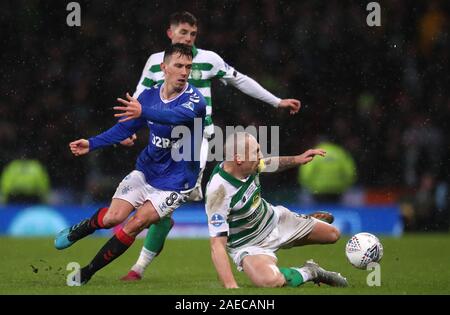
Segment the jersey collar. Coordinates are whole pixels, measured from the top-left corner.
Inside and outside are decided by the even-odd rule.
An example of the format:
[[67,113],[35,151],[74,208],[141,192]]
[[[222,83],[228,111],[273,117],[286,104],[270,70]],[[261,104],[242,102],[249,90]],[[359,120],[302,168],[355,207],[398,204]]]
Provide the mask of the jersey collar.
[[173,101],[182,95],[187,89],[189,85],[188,83],[186,84],[184,88],[178,95],[171,99],[164,99],[162,95],[162,91],[164,84],[163,82],[160,87],[159,95],[162,102],[165,103],[165,104]]
[[244,180],[244,182],[238,179],[232,175],[228,173],[222,168],[223,164],[224,163],[222,163],[218,165],[219,171],[219,175],[231,184],[237,188],[241,187],[245,182]]

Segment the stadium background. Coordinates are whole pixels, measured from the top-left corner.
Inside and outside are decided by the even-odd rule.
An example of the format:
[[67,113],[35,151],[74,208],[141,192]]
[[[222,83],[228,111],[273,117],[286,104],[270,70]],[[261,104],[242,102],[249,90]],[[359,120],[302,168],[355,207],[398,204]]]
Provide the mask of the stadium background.
[[[380,1],[382,27],[369,27],[366,23],[368,1],[147,1],[125,2],[81,1],[81,27],[66,26],[66,1],[16,1],[0,3],[1,55],[0,144],[0,170],[15,159],[36,159],[44,165],[50,178],[51,190],[44,203],[20,205],[9,202],[0,205],[0,233],[14,235],[12,223],[27,211],[38,214],[18,227],[18,235],[48,234],[52,227],[45,227],[60,214],[63,221],[53,225],[72,223],[75,217],[86,216],[97,205],[107,203],[117,184],[134,166],[135,158],[147,141],[146,133],[141,133],[137,144],[133,148],[111,147],[81,159],[72,158],[67,144],[74,139],[92,136],[114,124],[112,107],[116,98],[134,90],[149,54],[164,49],[169,42],[165,33],[168,17],[173,11],[188,10],[200,19],[197,47],[215,51],[239,71],[252,77],[277,96],[301,99],[303,105],[298,115],[291,116],[247,96],[236,89],[213,82],[213,118],[216,125],[280,125],[281,155],[297,154],[326,138],[346,148],[354,158],[357,168],[357,181],[349,191],[341,204],[326,205],[327,209],[345,212],[353,208],[375,233],[384,232],[372,227],[387,221],[389,215],[394,217],[386,234],[401,236],[402,231],[445,231],[444,244],[448,244],[449,214],[448,178],[450,161],[449,122],[450,117],[448,20],[450,7],[447,1]],[[291,170],[261,179],[270,201],[290,205],[299,210],[314,209],[323,205],[308,204],[297,181],[297,170]],[[202,204],[192,206],[195,224],[205,227],[201,220]],[[369,212],[379,218],[366,219]],[[344,231],[351,233],[355,231],[353,226]],[[385,217],[380,207],[388,209]]]

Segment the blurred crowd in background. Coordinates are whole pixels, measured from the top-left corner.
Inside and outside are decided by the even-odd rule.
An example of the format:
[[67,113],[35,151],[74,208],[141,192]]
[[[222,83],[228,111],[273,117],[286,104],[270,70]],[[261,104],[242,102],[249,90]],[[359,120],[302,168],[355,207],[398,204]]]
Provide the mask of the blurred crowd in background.
[[[81,27],[66,26],[66,2],[30,1],[1,2],[0,7],[1,50],[0,149],[0,169],[4,170],[9,162],[20,159],[37,160],[45,167],[49,178],[45,202],[81,203],[102,202],[109,200],[121,178],[133,169],[136,156],[148,141],[146,132],[141,133],[134,147],[111,147],[82,158],[73,158],[67,144],[77,138],[89,138],[115,124],[113,107],[116,99],[134,91],[148,56],[165,48],[169,43],[166,33],[169,15],[175,11],[188,10],[200,20],[197,47],[215,51],[239,71],[252,77],[280,98],[299,98],[303,105],[295,117],[251,98],[231,87],[224,87],[218,81],[213,84],[213,120],[217,126],[280,125],[280,155],[298,154],[322,141],[330,141],[344,148],[354,159],[356,174],[352,187],[381,197],[381,201],[399,201],[409,229],[448,229],[448,180],[450,161],[449,139],[450,103],[449,29],[450,3],[446,1],[381,1],[381,27],[368,27],[366,1],[266,1],[88,1],[81,1]],[[271,175],[263,187],[281,202],[299,200],[301,188],[298,170]]]

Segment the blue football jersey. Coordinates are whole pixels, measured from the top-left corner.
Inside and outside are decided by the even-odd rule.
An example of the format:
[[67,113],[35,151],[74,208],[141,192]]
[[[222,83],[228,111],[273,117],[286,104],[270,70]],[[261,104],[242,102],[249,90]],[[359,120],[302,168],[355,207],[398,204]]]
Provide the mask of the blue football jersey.
[[[142,113],[140,117],[123,123],[118,123],[110,129],[99,135],[89,139],[90,151],[109,145],[117,143],[137,132],[141,127],[149,126],[149,142],[137,158],[136,169],[144,173],[147,181],[151,186],[163,190],[182,191],[194,187],[198,177],[200,168],[198,160],[206,111],[206,101],[196,88],[188,84],[182,92],[175,98],[168,100],[163,99],[161,92],[163,85],[156,85],[142,92],[138,98],[138,100],[142,106]],[[181,140],[172,136],[172,129],[181,124],[190,130],[190,139]],[[189,158],[179,158],[188,148]],[[178,157],[174,159],[172,155],[172,149],[178,152]],[[196,119],[197,124],[193,123]]]

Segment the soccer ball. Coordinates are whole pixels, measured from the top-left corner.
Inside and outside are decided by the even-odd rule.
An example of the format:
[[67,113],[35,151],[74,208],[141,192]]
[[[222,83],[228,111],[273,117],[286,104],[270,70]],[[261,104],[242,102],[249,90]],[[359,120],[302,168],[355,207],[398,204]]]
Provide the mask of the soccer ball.
[[377,237],[372,234],[368,233],[359,233],[349,238],[351,239],[347,242],[345,250],[346,256],[350,263],[355,267],[361,269],[366,269],[368,264],[372,262],[379,262],[383,255],[383,247],[381,243]]

